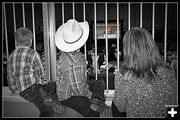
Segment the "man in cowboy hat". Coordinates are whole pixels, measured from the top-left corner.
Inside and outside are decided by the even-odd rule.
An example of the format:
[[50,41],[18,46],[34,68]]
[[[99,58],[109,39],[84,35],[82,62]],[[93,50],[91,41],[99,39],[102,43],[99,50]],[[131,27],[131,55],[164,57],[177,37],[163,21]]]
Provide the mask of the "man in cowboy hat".
[[[64,24],[59,27],[55,34],[55,44],[57,48],[61,51],[61,54],[57,62],[56,73],[57,71],[56,86],[56,91],[58,100],[65,106],[74,110],[86,117],[93,116],[100,116],[99,112],[94,111],[90,107],[93,100],[96,105],[100,103],[105,106],[107,105],[103,104],[105,100],[104,96],[104,92],[105,86],[102,82],[101,80],[94,80],[93,82],[89,83],[87,81],[86,71],[87,71],[85,58],[83,54],[79,51],[81,47],[85,44],[88,38],[89,34],[89,26],[88,22],[78,22],[74,19],[70,19]],[[90,84],[91,86],[88,85]]]

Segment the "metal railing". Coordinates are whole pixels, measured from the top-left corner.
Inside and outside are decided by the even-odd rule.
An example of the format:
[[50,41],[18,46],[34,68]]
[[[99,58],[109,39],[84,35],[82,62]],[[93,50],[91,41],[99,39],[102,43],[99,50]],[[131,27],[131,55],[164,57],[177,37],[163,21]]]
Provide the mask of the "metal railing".
[[[54,80],[56,77],[56,48],[53,41],[54,41],[55,27],[56,26],[55,19],[55,10],[56,12],[55,5],[57,3],[51,3],[47,2],[49,3],[42,3],[43,23],[43,34],[45,61],[48,64],[45,64],[46,74],[46,79],[49,80]],[[105,37],[106,59],[106,83],[107,92],[109,88],[108,83],[108,45],[108,39],[109,41],[107,29],[108,25],[108,4],[116,4],[116,9],[117,15],[116,23],[117,21],[117,51],[119,52],[120,36],[119,35],[120,30],[119,29],[119,20],[121,19],[119,14],[120,12],[120,6],[121,2],[114,3],[109,3],[107,2],[103,3],[105,7],[104,12],[105,10],[104,20],[105,18]],[[97,60],[97,52],[98,48],[97,43],[97,27],[96,29],[97,23],[97,4],[103,4],[101,3],[87,3],[83,2],[77,4],[82,4],[83,6],[83,21],[87,20],[87,15],[85,14],[94,14],[94,34],[95,32],[94,39],[95,50],[96,62]],[[15,7],[17,3],[15,2],[9,3],[4,1],[3,6],[3,14],[4,26],[3,30],[5,35],[5,38],[3,38],[3,42],[5,39],[6,46],[2,46],[6,48],[6,54],[8,59],[9,55],[9,48],[8,41],[7,20],[6,18],[8,14],[5,8],[7,3],[8,4],[12,4],[13,14],[13,19],[10,21],[13,21],[14,28],[14,32],[15,32],[17,27],[16,23],[18,18],[15,16],[17,16],[15,11],[16,11]],[[165,16],[164,21],[165,19],[164,38],[164,58],[166,61],[167,57],[167,29],[168,7],[169,2],[168,4],[167,2],[161,4],[165,4]],[[28,18],[33,20],[32,21],[32,28],[34,41],[33,44],[35,51],[36,49],[36,30],[37,26],[34,25],[36,25],[35,16],[36,12],[34,7],[36,6],[36,3],[31,3],[27,3],[32,5],[32,18]],[[156,3],[152,2],[152,14],[152,35],[154,39],[155,37],[155,7]],[[131,2],[126,2],[128,9],[127,14],[128,18],[127,22],[128,30],[132,27],[131,24]],[[140,10],[139,12],[140,16],[139,20],[140,22],[140,26],[138,27],[143,27],[143,5],[147,3],[140,2],[139,4]],[[57,2],[62,5],[61,6],[61,11],[62,25],[65,21],[65,6],[66,2]],[[29,13],[25,13],[26,8],[25,5],[24,1],[22,4],[23,26],[25,27],[27,22],[25,18],[26,14],[31,14]],[[94,8],[94,13],[88,13],[86,12],[87,4],[92,4]],[[73,15],[72,18],[75,18],[76,16],[75,6],[77,3],[73,2],[72,3],[72,10]],[[85,43],[84,47],[84,51],[86,62],[87,60],[87,47]],[[117,66],[119,66],[119,54],[118,52],[117,57]],[[98,73],[97,69],[95,71],[95,78],[98,79]],[[16,41],[15,43],[15,49],[17,46]],[[96,63],[96,68],[97,68],[97,62]]]

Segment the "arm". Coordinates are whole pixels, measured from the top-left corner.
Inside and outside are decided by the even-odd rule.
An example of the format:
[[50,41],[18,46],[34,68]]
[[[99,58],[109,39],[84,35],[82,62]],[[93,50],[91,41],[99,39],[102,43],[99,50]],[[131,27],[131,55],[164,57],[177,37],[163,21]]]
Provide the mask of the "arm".
[[177,87],[177,79],[176,79],[174,70],[170,69],[166,69],[164,70],[160,73],[161,77],[160,75],[160,80],[157,82],[161,83],[156,85],[158,85],[157,87],[162,98],[161,98],[165,103],[165,105],[177,105],[177,95],[178,97],[177,92],[178,92]]
[[121,74],[121,72],[120,74],[118,70],[115,74],[115,90],[114,99],[114,103],[117,107],[120,112],[125,112],[126,110],[126,100],[125,95],[126,97],[125,93],[126,95],[125,90],[126,87],[124,82],[126,81],[125,80],[124,78]]
[[86,97],[90,98],[92,93],[91,92],[89,89],[89,85],[86,83],[84,79],[85,79],[85,74],[82,67],[84,66],[81,65],[79,66],[71,66],[71,68],[69,72],[70,87],[72,88],[73,92],[73,94],[78,95],[86,96]]
[[15,83],[15,80],[12,75],[12,69],[10,65],[10,63],[11,65],[10,60],[8,60],[7,65],[7,78],[9,90],[13,92],[13,93],[17,91],[18,90]]
[[42,65],[40,57],[38,53],[36,53],[33,61],[33,67],[35,76],[38,80],[38,82],[42,84],[46,83],[45,79],[43,78],[45,78],[44,75],[44,69]]
[[57,86],[56,90],[58,99],[61,101],[68,98],[69,96],[68,89],[69,91],[69,82],[67,78],[65,73],[63,72],[65,71],[60,70],[64,67],[60,66],[59,65],[57,62],[56,69],[56,88]]

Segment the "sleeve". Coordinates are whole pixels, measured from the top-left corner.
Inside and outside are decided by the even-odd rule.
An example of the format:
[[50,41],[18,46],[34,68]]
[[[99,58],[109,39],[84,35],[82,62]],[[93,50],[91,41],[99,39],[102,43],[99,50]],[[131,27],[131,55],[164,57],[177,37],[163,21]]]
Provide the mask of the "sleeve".
[[7,78],[8,86],[10,91],[15,92],[18,90],[16,84],[15,85],[15,80],[12,75],[12,69],[10,65],[10,60],[8,60],[7,65],[7,70],[6,68],[7,72]]
[[177,105],[177,99],[178,93],[177,95],[178,91],[177,93],[178,89],[177,91],[177,79],[176,79],[174,70],[170,70],[170,69],[164,72],[161,72],[161,85],[160,83],[157,87],[159,88],[159,93],[160,91],[161,95],[163,95],[161,99],[165,102],[165,105]]
[[86,97],[90,98],[92,93],[89,89],[89,85],[87,84],[83,78],[83,77],[85,74],[82,67],[84,66],[81,65],[79,66],[72,66],[70,71],[69,74],[70,86],[73,91],[73,94],[78,95],[86,96]]
[[46,83],[44,69],[42,65],[42,63],[40,57],[38,53],[36,53],[33,61],[34,74],[36,78],[37,80],[38,78],[39,83],[44,84]]
[[114,99],[114,103],[117,107],[120,112],[126,112],[126,99],[125,86],[126,88],[125,83],[125,79],[121,74],[121,72],[120,74],[118,70],[115,74],[115,90]]
[[66,78],[66,74],[62,69],[61,71],[62,67],[63,66],[59,66],[57,63],[56,68],[56,86],[57,88],[56,89],[57,95],[60,101],[65,98],[66,98],[70,97],[68,96],[69,92],[68,94],[69,86],[69,82],[67,76]]

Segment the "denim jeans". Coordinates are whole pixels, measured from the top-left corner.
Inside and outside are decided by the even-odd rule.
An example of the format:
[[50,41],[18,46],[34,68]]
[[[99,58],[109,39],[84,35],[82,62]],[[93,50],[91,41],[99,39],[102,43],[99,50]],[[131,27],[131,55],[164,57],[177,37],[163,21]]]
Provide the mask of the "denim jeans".
[[33,103],[39,110],[40,112],[40,117],[52,117],[54,113],[51,107],[49,106],[44,104],[44,97],[40,92],[39,90],[42,89],[42,86],[39,84],[36,83],[32,85],[28,88],[20,93],[20,96],[26,100]]
[[55,103],[57,103],[56,106],[53,107],[58,108],[59,104],[62,104],[63,106],[71,108],[75,110],[81,114],[86,117],[98,117],[100,116],[99,112],[97,112],[93,110],[90,108],[91,100],[88,98],[84,96],[72,96],[69,98],[63,101],[59,101],[57,97],[56,90],[56,84],[53,80],[53,82],[50,82],[46,85],[42,85],[44,91],[48,93],[51,98],[52,98]]
[[115,117],[126,117],[126,115],[127,117],[126,112],[120,112],[117,107],[114,103],[114,101],[112,101],[112,106],[111,104],[112,110],[112,116]]
[[[59,103],[55,106],[53,107],[58,108],[58,104],[62,104],[63,106],[71,108],[75,110],[81,114],[86,117],[100,117],[100,113],[91,109],[90,105],[92,104],[92,101],[88,98],[84,96],[72,96],[69,98],[63,101],[58,101],[58,100],[56,92],[56,83],[54,82],[52,82],[46,85],[43,85],[43,91],[44,89],[57,104],[57,102]],[[92,99],[97,98],[103,101],[103,102],[105,101],[104,94],[104,90],[105,86],[103,82],[100,80],[95,80],[97,81],[93,81],[89,82],[90,88],[90,89],[92,92],[91,100]]]
[[105,88],[105,84],[103,80],[90,80],[86,82],[89,84],[89,89],[92,93],[91,98],[92,99],[96,98],[103,101],[104,103],[105,101],[104,92]]
[[[55,112],[60,113],[61,111],[63,109],[58,109],[59,111],[54,111],[54,109],[61,108],[61,105],[65,106],[63,107],[68,107],[73,109],[80,113],[81,114],[86,117],[99,117],[100,115],[100,113],[91,109],[90,107],[91,101],[90,99],[84,96],[73,96],[63,101],[59,101],[57,97],[56,90],[56,83],[54,82],[49,82],[48,84],[42,85],[36,83],[31,86],[22,92],[21,91],[20,96],[27,100],[27,101],[31,102],[39,109],[40,113],[40,117],[53,117],[55,113]],[[89,88],[93,89],[92,90],[92,95],[91,99],[96,98],[97,98],[103,101],[105,100],[104,97],[104,87],[100,81],[96,81],[89,85],[93,86]],[[46,96],[48,96],[53,100],[51,106],[48,105],[44,103],[45,99]],[[47,95],[45,96],[40,92],[40,89],[44,91]]]
[[61,101],[62,104],[67,107],[71,108],[75,110],[81,114],[86,117],[98,117],[100,116],[99,112],[93,111],[90,107],[91,102],[89,98],[84,96],[71,96],[71,97],[63,101]]

